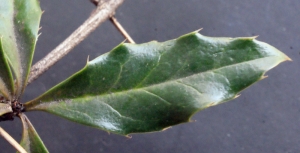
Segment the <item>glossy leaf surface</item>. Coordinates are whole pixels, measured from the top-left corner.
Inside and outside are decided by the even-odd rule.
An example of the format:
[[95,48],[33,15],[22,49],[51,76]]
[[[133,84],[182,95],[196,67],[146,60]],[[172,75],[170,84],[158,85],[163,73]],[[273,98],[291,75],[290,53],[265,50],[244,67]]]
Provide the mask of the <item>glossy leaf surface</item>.
[[10,64],[16,80],[17,81],[15,94],[18,96],[22,93],[26,85],[27,78],[29,73],[34,51],[38,35],[39,25],[41,14],[41,10],[39,6],[39,0],[0,0],[0,35],[2,39],[2,48],[9,64]]
[[22,139],[20,143],[23,148],[29,153],[48,153],[48,151],[47,149],[40,138],[38,134],[29,120],[24,114],[21,114],[20,117],[23,124],[23,130]]
[[35,110],[40,110],[49,112],[79,123],[95,127],[115,133],[125,135],[132,133],[158,131],[179,123],[189,122],[191,116],[198,111],[206,108],[235,98],[238,93],[250,85],[262,79],[265,72],[281,62],[289,59],[288,57],[270,45],[260,42],[252,38],[213,38],[204,36],[197,33],[191,33],[174,40],[161,43],[155,41],[139,45],[133,44],[121,44],[108,53],[101,56],[91,61],[80,71],[61,83],[51,89],[41,96],[25,104],[28,111]]

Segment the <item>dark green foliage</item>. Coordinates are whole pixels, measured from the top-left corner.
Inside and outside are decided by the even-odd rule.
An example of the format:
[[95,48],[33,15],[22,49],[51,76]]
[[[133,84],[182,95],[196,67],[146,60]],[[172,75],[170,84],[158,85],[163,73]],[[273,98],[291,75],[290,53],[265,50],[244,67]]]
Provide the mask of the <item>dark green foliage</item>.
[[49,112],[77,122],[119,134],[126,135],[130,133],[158,131],[173,125],[188,122],[191,116],[198,111],[217,104],[227,101],[236,97],[239,92],[255,82],[261,80],[265,72],[279,63],[288,59],[285,55],[269,45],[258,41],[253,38],[214,38],[206,37],[195,32],[183,36],[177,39],[161,43],[155,41],[139,45],[131,44],[122,44],[118,46],[110,52],[99,57],[90,62],[80,71],[66,80],[51,89],[41,96],[25,104],[28,111],[35,110],[40,110]]

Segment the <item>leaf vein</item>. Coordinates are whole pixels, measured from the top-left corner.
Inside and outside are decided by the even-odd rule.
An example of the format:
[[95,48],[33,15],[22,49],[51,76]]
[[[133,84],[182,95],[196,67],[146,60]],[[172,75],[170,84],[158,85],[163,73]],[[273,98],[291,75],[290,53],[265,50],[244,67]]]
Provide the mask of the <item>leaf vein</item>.
[[121,75],[123,68],[122,64],[119,63],[120,69],[119,73],[118,74],[118,78],[117,76],[116,80],[112,85],[107,91],[107,93],[111,92],[111,91],[116,85],[119,81],[121,77]]
[[135,119],[134,119],[131,117],[123,115],[117,110],[107,103],[106,103],[102,101],[99,102],[108,107],[115,113],[119,116],[126,119],[134,121],[139,121]]
[[90,119],[92,122],[94,120],[91,116],[84,112],[73,110],[75,109],[69,109],[65,107],[63,107],[60,105],[55,105],[62,109],[72,112],[83,115]]
[[141,82],[137,84],[134,88],[136,88],[140,86],[142,83],[143,85],[143,83],[152,73],[159,65],[161,58],[164,54],[166,52],[164,52],[158,56],[158,59],[156,64],[148,73],[144,78],[144,79],[140,81]]
[[[195,76],[202,75],[206,73],[215,73],[214,71],[226,68],[235,66],[241,64],[249,64],[249,62],[251,62],[255,63],[255,61],[262,60],[268,58],[272,58],[277,56],[270,56],[268,57],[258,58],[258,59],[246,61],[246,62],[237,63],[229,65],[228,65],[221,67],[209,70],[206,71],[193,74],[186,77],[184,78],[189,78]],[[170,82],[174,82],[175,80],[175,83],[178,79],[178,81],[180,80],[184,80],[181,78],[176,79],[168,80],[167,81],[154,84],[150,85],[140,88],[140,89],[147,88],[151,87],[156,86]],[[120,92],[124,92],[125,90],[123,91],[118,91]],[[127,91],[129,91],[128,89]]]
[[201,95],[203,94],[203,93],[199,91],[199,90],[192,86],[179,81],[174,81],[177,83],[192,89],[193,90],[194,90]]
[[156,97],[157,98],[161,100],[165,103],[169,105],[173,105],[172,104],[160,96],[156,94],[144,89],[139,89],[142,91],[146,92],[146,93]]

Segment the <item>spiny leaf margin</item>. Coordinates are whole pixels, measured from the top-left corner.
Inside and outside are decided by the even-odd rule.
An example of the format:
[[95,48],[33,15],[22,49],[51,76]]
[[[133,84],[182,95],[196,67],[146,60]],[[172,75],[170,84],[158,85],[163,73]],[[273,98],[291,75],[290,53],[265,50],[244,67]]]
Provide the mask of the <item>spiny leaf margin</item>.
[[248,38],[217,38],[207,37],[194,32],[166,42],[160,43],[154,41],[140,45],[130,44],[122,44],[118,46],[110,52],[99,57],[87,64],[83,69],[37,98],[25,104],[28,111],[35,110],[40,110],[52,113],[76,122],[91,126],[119,134],[126,135],[133,133],[158,131],[177,124],[188,122],[193,114],[208,107],[233,99],[242,90],[254,83],[262,79],[265,72],[282,62],[289,59],[288,57],[273,47],[267,44],[256,40],[252,37]]

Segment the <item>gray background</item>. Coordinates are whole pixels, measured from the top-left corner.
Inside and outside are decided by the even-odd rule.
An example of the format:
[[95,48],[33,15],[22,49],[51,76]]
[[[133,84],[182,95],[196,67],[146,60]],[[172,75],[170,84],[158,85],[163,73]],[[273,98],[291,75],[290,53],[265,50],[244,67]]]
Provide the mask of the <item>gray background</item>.
[[[255,152],[282,153],[295,153],[300,152],[300,99],[299,62],[300,36],[299,32],[300,18],[300,0],[290,0],[208,0],[128,0],[116,11],[116,16],[137,43],[147,42],[152,40],[165,41],[204,27],[201,33],[210,36],[222,36],[231,37],[259,35],[258,40],[264,41],[273,45],[292,58],[294,62],[286,62],[267,73],[269,78],[259,82],[242,92],[239,98],[230,102],[206,109],[193,117],[196,122],[180,125],[163,132],[143,134],[134,134],[131,139],[74,123],[43,112],[33,112],[27,113],[50,152],[60,153],[69,152],[159,152],[180,153],[184,152],[195,153],[251,153]],[[107,21],[102,25],[72,52],[33,83],[29,85],[22,99],[24,102],[34,98],[80,69],[84,66],[88,55],[92,59],[110,50],[124,40],[112,24]],[[67,0],[41,0],[41,6],[44,12],[41,23],[42,28],[34,59],[34,63],[54,48],[82,23],[90,14],[94,7],[88,0],[71,1]],[[13,122],[1,122],[0,125],[19,141],[21,137],[21,124],[18,118]],[[14,152],[13,148],[1,138],[0,143],[0,148],[5,148],[6,152]]]

